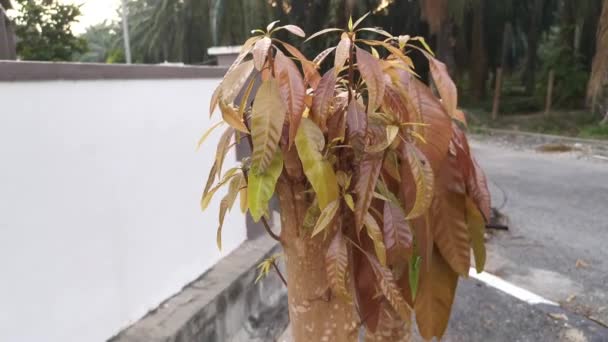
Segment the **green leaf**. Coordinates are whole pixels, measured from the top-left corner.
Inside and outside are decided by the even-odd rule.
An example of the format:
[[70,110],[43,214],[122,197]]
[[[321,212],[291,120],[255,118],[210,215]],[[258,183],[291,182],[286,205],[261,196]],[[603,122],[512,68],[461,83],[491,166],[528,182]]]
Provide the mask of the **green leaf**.
[[262,173],[252,170],[249,174],[247,192],[247,199],[250,212],[255,222],[258,222],[267,210],[268,204],[274,193],[277,181],[281,174],[283,167],[283,159],[280,150],[277,150],[268,168]]
[[482,272],[484,268],[486,260],[486,254],[484,234],[485,232],[485,221],[480,211],[471,199],[467,195],[466,200],[466,210],[467,224],[471,240],[471,244],[474,254],[476,269],[478,273]]
[[309,118],[303,118],[295,140],[297,151],[303,166],[304,173],[311,184],[317,196],[320,208],[323,209],[330,203],[336,200],[339,196],[339,189],[336,175],[330,163],[321,155],[325,145],[325,139],[320,129]]
[[353,21],[352,16],[349,16],[348,27],[349,31],[353,32],[352,31],[354,27],[353,24]]
[[313,230],[311,237],[314,237],[325,230],[332,225],[337,213],[340,206],[339,200],[335,200],[327,205],[322,211]]
[[407,219],[413,219],[423,215],[430,206],[434,195],[434,176],[433,171],[429,162],[424,154],[422,154],[414,144],[403,144],[402,155],[402,161],[408,164],[413,176],[414,184],[416,191],[416,196],[413,207],[407,215]]
[[371,214],[368,211],[364,217],[364,223],[368,235],[373,242],[376,255],[381,264],[385,266],[387,262],[386,249],[383,236],[382,231],[380,227],[377,222]]
[[256,95],[252,110],[251,128],[251,132],[253,147],[251,169],[258,173],[264,173],[269,166],[274,156],[277,149],[283,126],[285,120],[286,108],[283,102],[277,80],[271,78],[263,82]]
[[344,197],[344,199],[348,207],[354,212],[355,210],[355,206],[353,198],[351,194],[346,194]]
[[415,300],[418,289],[420,272],[421,262],[422,260],[420,256],[413,256],[409,262],[409,272],[408,276],[409,284],[411,292],[412,299]]

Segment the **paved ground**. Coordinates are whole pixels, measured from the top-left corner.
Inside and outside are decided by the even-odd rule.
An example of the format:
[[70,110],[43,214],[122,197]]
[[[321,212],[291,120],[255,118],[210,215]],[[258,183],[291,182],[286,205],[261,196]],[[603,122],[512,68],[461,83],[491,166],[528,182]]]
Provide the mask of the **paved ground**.
[[518,286],[561,304],[562,308],[529,305],[473,280],[462,281],[453,317],[446,341],[608,341],[608,235],[608,163],[584,158],[574,153],[550,154],[491,140],[474,141],[472,145],[491,182],[491,190],[495,206],[502,206],[501,211],[510,218],[510,231],[490,234],[488,245],[489,255],[487,271]]

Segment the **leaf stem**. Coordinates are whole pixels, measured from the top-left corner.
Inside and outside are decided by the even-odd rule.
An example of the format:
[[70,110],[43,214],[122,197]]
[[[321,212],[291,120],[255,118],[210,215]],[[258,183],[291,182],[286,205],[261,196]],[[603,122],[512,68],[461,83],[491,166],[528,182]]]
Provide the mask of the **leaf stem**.
[[272,262],[273,269],[274,268],[284,285],[287,287],[287,283],[284,277],[276,264],[274,260]]

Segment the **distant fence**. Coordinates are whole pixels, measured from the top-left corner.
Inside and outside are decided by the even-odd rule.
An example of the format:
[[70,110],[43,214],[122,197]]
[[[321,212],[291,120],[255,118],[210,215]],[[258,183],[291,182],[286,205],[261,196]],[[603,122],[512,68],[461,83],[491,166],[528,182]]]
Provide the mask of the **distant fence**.
[[[214,131],[200,152],[195,151],[196,142],[205,130],[219,120],[219,114],[209,119],[208,104],[213,90],[218,84],[226,68],[178,66],[125,66],[59,63],[0,62],[0,214],[0,267],[3,279],[0,283],[1,321],[0,341],[24,342],[35,341],[104,341],[138,319],[200,275],[243,241],[247,235],[244,216],[237,209],[228,214],[224,225],[222,253],[215,247],[219,200],[213,201],[206,212],[201,213],[198,203],[207,174],[214,161],[215,145],[223,130]],[[236,162],[232,151],[226,158],[225,169]]]
[[12,25],[6,16],[4,8],[0,4],[0,60],[12,60],[16,59],[16,54],[15,37]]

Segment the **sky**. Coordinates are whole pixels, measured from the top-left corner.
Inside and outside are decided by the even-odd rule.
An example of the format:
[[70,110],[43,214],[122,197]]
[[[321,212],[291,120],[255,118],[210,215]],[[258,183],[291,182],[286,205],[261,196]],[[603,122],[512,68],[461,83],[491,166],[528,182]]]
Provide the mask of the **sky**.
[[104,21],[105,20],[112,21],[110,20],[118,19],[116,10],[120,6],[121,0],[60,0],[60,2],[80,5],[84,5],[81,7],[82,15],[79,23],[74,24],[73,29],[74,33],[79,34],[84,33],[87,27]]

